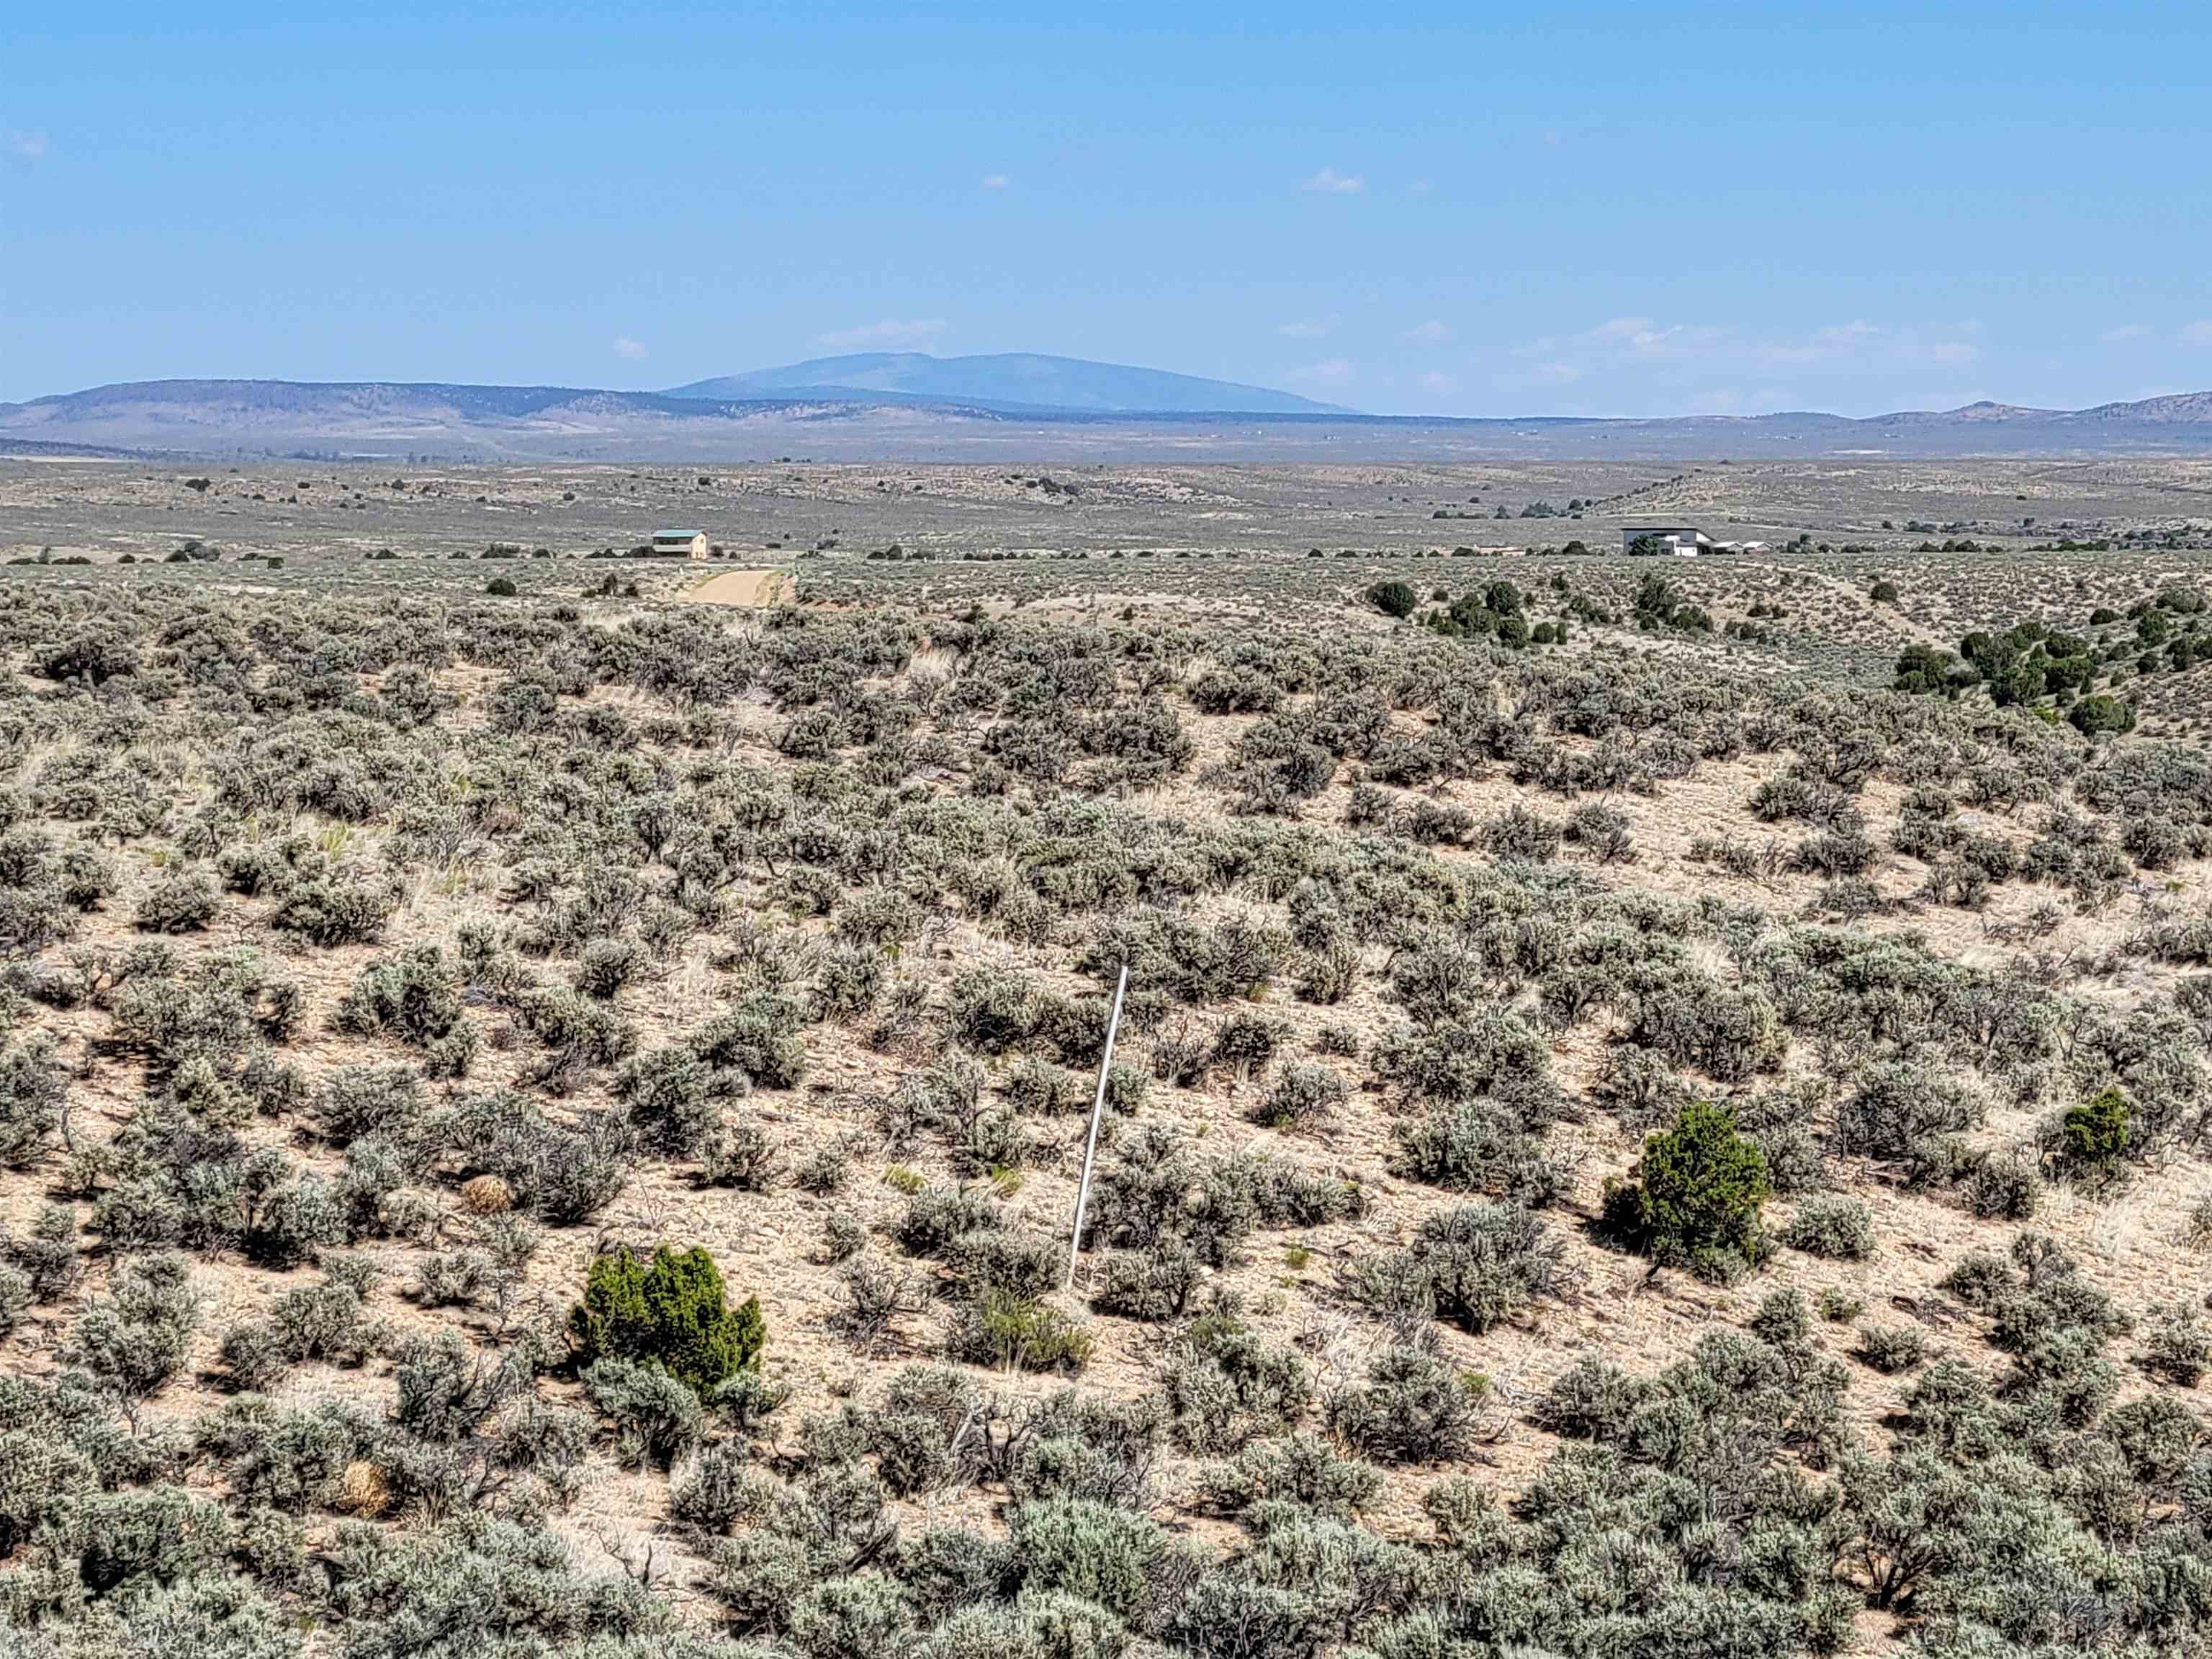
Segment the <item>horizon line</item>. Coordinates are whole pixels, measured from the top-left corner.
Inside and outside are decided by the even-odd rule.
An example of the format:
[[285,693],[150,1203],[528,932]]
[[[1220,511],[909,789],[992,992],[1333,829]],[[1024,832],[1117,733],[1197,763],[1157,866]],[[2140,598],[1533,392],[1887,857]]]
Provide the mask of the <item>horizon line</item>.
[[[1275,420],[1311,423],[1510,424],[1522,422],[1649,425],[1692,421],[1734,424],[1801,417],[1864,425],[1910,417],[1956,416],[1978,410],[1999,411],[1998,419],[2070,418],[2099,411],[2212,396],[2212,390],[2158,393],[2138,398],[2115,398],[2075,407],[2017,404],[1986,397],[1946,408],[1894,408],[1857,416],[1806,406],[1753,411],[1687,410],[1662,415],[1521,412],[1478,415],[1370,410],[1319,404],[1307,410],[1096,408],[1048,402],[1030,404],[1012,398],[823,385],[731,398],[681,395],[682,389],[571,385],[550,381],[485,381],[364,378],[301,380],[278,376],[167,375],[152,379],[111,381],[15,400],[0,399],[0,408],[22,409],[106,392],[177,386],[276,386],[315,389],[373,388],[551,393],[645,398],[712,407],[734,404],[805,405],[833,401],[859,404],[919,404],[1060,421],[1164,421]],[[922,356],[939,362],[960,360],[917,351],[837,354],[847,356]],[[1129,365],[1103,365],[1204,381],[1213,378]],[[961,354],[963,357],[1049,356],[1056,354],[1021,352]],[[757,370],[683,383],[686,388],[706,380],[742,379]],[[1303,395],[1255,384],[1252,388],[1295,398]],[[1066,357],[1067,362],[1090,363],[1102,361]]]

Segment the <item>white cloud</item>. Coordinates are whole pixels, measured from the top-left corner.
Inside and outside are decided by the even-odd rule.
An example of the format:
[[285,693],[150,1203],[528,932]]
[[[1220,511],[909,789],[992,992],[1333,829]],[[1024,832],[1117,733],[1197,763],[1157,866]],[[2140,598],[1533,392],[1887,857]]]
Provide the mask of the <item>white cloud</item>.
[[1850,350],[1882,337],[1884,331],[1862,319],[1844,324],[1825,325],[1814,331],[1813,339],[1820,349],[1834,350]]
[[1006,174],[995,173],[984,176],[981,181],[981,189],[994,191],[1006,190],[1010,185],[1012,181]]
[[617,356],[629,360],[641,359],[647,356],[647,349],[640,342],[627,336],[617,336],[611,343],[611,349]]
[[[1978,361],[1981,348],[1969,339],[1933,335],[1918,328],[1888,328],[1862,319],[1818,326],[1801,332],[1756,332],[1732,325],[1659,322],[1648,317],[1632,315],[1613,318],[1577,335],[1538,338],[1514,349],[1516,357],[1553,367],[1555,378],[1576,378],[1635,362],[1709,365],[1737,370],[1796,368],[1850,368],[1924,363],[1956,367]],[[1576,370],[1572,377],[1555,373],[1563,365]],[[1959,331],[1972,333],[1971,324]]]
[[1431,193],[1432,187],[1431,180],[1426,178],[1419,178],[1413,180],[1407,187],[1409,193],[1418,197],[1425,197]]
[[1338,325],[1339,319],[1335,314],[1331,314],[1322,318],[1296,319],[1279,325],[1275,331],[1282,337],[1298,339],[1319,339],[1333,333]]
[[1326,360],[1288,371],[1285,378],[1297,382],[1328,385],[1339,384],[1350,380],[1356,374],[1355,365],[1348,359],[1339,357]]
[[1302,182],[1305,191],[1326,193],[1357,193],[1365,190],[1365,181],[1363,176],[1341,174],[1334,167],[1324,167]]
[[1431,319],[1400,332],[1398,337],[1401,342],[1411,343],[1440,343],[1450,338],[1452,331],[1447,325],[1437,319]]
[[2105,330],[2099,337],[2101,343],[2108,344],[2124,343],[2148,337],[2154,331],[2148,325],[2138,322],[2117,325]]
[[46,156],[50,148],[47,135],[42,131],[10,132],[9,147],[15,155],[27,160],[39,160]]
[[1577,333],[1538,337],[1510,349],[1492,375],[1500,390],[1551,392],[1575,387],[1574,406],[1543,398],[1553,412],[1596,414],[1719,412],[1796,407],[1874,412],[1882,409],[1962,402],[1984,394],[1972,380],[1987,357],[1981,325],[1973,319],[1913,325],[1879,323],[1864,318],[1793,329],[1665,320],[1638,314],[1613,317]]
[[943,319],[919,319],[904,320],[887,319],[817,335],[815,343],[836,349],[920,345],[942,333],[948,325]]
[[1540,362],[1547,377],[1555,381],[1578,379],[1589,371],[1629,361],[1680,362],[1710,351],[1726,331],[1709,325],[1661,325],[1647,316],[1617,316],[1574,336],[1542,337],[1516,349],[1515,356]]
[[1456,390],[1457,383],[1454,377],[1441,371],[1431,370],[1418,376],[1418,384],[1425,391],[1437,395],[1448,394]]
[[2184,343],[2193,346],[2212,345],[2212,319],[2195,320],[2179,330],[2179,338]]
[[[1802,335],[1774,336],[1743,342],[1752,359],[1765,366],[1804,366],[1845,361],[1882,349],[1891,337],[1887,331],[1861,319],[1848,323],[1822,325]],[[1735,343],[1735,331],[1717,330],[1705,345],[1725,348]]]

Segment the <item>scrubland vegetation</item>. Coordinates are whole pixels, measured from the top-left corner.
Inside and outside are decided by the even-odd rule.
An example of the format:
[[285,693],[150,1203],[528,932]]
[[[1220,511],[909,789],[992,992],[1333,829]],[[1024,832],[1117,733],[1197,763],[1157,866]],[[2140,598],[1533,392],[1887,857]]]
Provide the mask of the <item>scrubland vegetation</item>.
[[[113,1655],[1015,1659],[1532,1659],[1919,1652],[1948,1659],[2212,1652],[2212,763],[2191,744],[2061,710],[2132,696],[2147,617],[2191,639],[2197,587],[2100,569],[2112,615],[2059,651],[1958,574],[1703,562],[1224,559],[1178,594],[1114,566],[1112,605],[1060,605],[1102,568],[1060,560],[1024,605],[949,568],[860,556],[801,567],[804,603],[740,613],[635,597],[563,559],[520,562],[499,589],[443,559],[381,589],[188,570],[11,572],[0,599],[0,1646],[43,1659]],[[1989,643],[1893,690],[1885,647],[1792,646],[1836,605],[1913,611]],[[1064,1289],[1074,1186],[1117,974],[1129,983],[1076,1285]]]

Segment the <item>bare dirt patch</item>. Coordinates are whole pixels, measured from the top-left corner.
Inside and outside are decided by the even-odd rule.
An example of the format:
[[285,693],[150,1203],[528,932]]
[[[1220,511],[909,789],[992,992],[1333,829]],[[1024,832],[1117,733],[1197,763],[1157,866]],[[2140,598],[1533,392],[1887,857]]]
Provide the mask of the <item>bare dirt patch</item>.
[[793,599],[795,586],[787,572],[771,568],[723,572],[679,596],[689,602],[746,607],[768,606]]

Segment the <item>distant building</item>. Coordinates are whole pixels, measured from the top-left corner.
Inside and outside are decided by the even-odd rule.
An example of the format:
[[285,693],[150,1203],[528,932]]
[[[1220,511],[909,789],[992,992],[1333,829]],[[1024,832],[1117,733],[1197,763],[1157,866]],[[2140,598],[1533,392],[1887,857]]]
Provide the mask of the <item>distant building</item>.
[[1632,556],[1695,556],[1715,550],[1712,538],[1695,527],[1678,526],[1623,526],[1622,534],[1624,552]]
[[655,533],[651,546],[655,556],[680,556],[702,561],[709,558],[709,540],[703,531],[665,531]]

